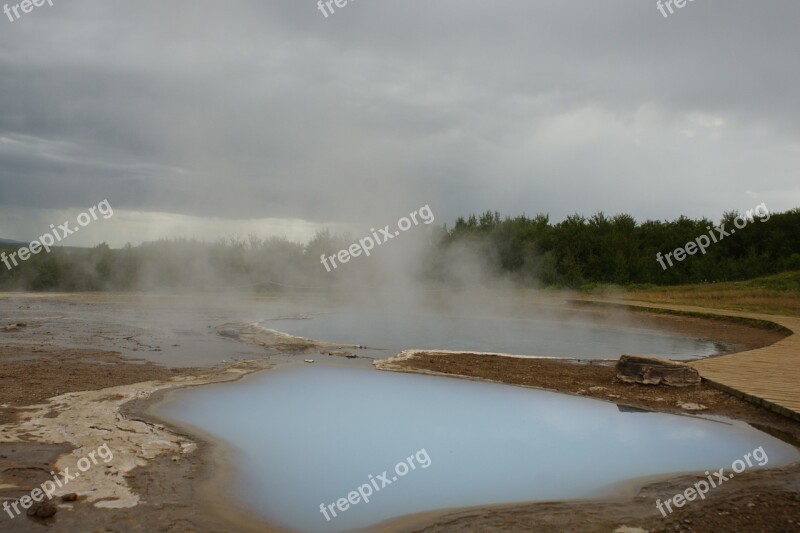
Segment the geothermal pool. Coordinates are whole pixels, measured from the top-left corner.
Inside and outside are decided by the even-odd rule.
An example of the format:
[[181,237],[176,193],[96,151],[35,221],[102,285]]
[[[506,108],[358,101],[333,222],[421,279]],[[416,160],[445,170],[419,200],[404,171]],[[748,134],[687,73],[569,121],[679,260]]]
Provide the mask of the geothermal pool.
[[[359,355],[384,359],[406,349],[417,348],[515,353],[522,355],[561,356],[584,358],[616,358],[625,353],[658,355],[676,359],[699,358],[722,351],[716,343],[642,325],[635,315],[615,310],[580,310],[552,298],[521,303],[513,298],[471,296],[460,300],[457,295],[444,295],[425,302],[403,302],[394,297],[373,302],[340,301],[326,297],[288,295],[268,298],[224,299],[186,295],[166,296],[155,295],[117,301],[109,297],[88,303],[76,298],[45,298],[16,302],[11,298],[14,320],[46,325],[48,332],[59,345],[81,348],[93,348],[92,337],[100,336],[115,350],[128,356],[176,366],[200,366],[217,364],[228,358],[247,359],[264,357],[264,348],[230,340],[218,335],[215,327],[225,324],[253,324],[307,338],[349,344],[370,346],[374,350],[358,350]],[[310,353],[309,357],[320,358],[318,354]]]
[[[799,460],[797,449],[737,421],[622,410],[610,403],[531,389],[437,377],[383,372],[323,364],[292,366],[252,376],[240,382],[180,391],[158,411],[173,421],[189,424],[229,444],[235,467],[234,491],[225,495],[268,520],[295,530],[333,532],[368,526],[393,517],[441,508],[548,499],[576,499],[601,494],[613,485],[644,476],[686,472],[703,479],[705,470],[730,469],[732,462],[762,446],[771,468]],[[335,504],[366,484],[376,487],[367,504],[359,498],[343,512]],[[412,456],[415,468],[394,468]],[[329,521],[319,507],[333,504],[336,516],[326,507]]]
[[299,318],[266,320],[259,322],[260,326],[307,338],[342,343],[363,345],[385,349],[390,353],[378,355],[384,358],[406,349],[418,348],[511,353],[520,355],[563,356],[587,359],[616,358],[625,353],[655,355],[679,360],[710,356],[718,353],[716,343],[658,330],[634,327],[624,320],[591,322],[587,317],[578,315],[570,320],[559,319],[546,315],[535,315],[530,318],[483,316],[479,314],[456,314],[438,313],[424,309],[406,313],[397,310],[360,308],[336,308],[322,312],[313,309]]

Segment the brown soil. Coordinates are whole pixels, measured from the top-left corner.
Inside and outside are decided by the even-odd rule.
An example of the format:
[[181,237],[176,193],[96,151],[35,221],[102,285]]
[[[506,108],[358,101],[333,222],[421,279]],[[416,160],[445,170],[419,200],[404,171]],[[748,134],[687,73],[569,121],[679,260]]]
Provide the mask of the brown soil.
[[[238,531],[248,531],[249,523],[239,524],[208,509],[207,499],[200,495],[201,485],[210,479],[212,467],[219,462],[211,455],[213,446],[194,435],[190,439],[199,444],[199,450],[174,461],[167,454],[154,460],[143,468],[136,468],[126,476],[128,484],[142,499],[137,507],[118,509],[98,509],[81,497],[69,503],[54,499],[59,511],[52,518],[38,519],[22,515],[12,519],[0,507],[0,531],[17,532],[45,531],[71,533],[78,531],[95,532],[127,532],[176,531],[230,532],[233,523]],[[165,380],[178,375],[205,375],[210,370],[172,369],[149,363],[138,363],[112,352],[100,350],[59,348],[35,343],[30,346],[17,344],[0,347],[0,426],[26,417],[26,407],[64,393],[93,390],[154,380]],[[58,457],[70,452],[72,448],[67,445],[46,444],[31,442],[0,443],[0,501],[15,502],[51,477],[49,472],[58,470],[55,465]],[[142,416],[131,402],[124,411],[129,418]]]
[[0,345],[0,425],[12,421],[16,414],[16,408],[39,403],[48,398],[69,392],[96,390],[108,387],[169,378],[190,373],[188,369],[171,369],[147,362],[138,363],[113,352],[98,350],[61,348],[49,346],[35,346],[25,347]]
[[401,368],[410,371],[422,371],[546,389],[606,400],[635,407],[668,412],[697,412],[681,408],[681,404],[701,404],[708,407],[701,411],[706,414],[718,414],[762,425],[774,425],[775,429],[788,433],[796,431],[796,443],[800,446],[800,424],[706,385],[683,387],[666,387],[625,383],[615,379],[615,370],[613,364],[605,362],[578,362],[549,359],[531,359],[464,353],[434,352],[424,352],[409,359],[395,363]]
[[[230,523],[207,511],[203,498],[199,494],[198,485],[208,478],[210,461],[208,451],[200,451],[174,462],[167,456],[158,457],[144,468],[137,468],[128,477],[127,482],[141,496],[141,503],[135,507],[123,509],[99,509],[79,498],[75,502],[67,503],[58,498],[52,501],[58,506],[58,513],[50,519],[37,519],[22,515],[11,519],[5,511],[0,517],[0,531],[17,532],[46,531],[59,533],[90,532],[117,532],[190,531],[231,532]],[[28,443],[0,444],[0,478],[5,483],[15,483],[21,488],[0,490],[0,500],[16,501],[48,479],[58,456],[70,450],[61,446]]]

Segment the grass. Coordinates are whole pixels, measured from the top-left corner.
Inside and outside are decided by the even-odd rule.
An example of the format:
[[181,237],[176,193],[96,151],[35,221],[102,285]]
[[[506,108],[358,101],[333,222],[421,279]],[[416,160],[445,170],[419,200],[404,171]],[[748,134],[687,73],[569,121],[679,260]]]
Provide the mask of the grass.
[[701,307],[753,312],[800,317],[800,271],[791,271],[771,276],[744,281],[672,286],[668,287],[628,287],[623,296],[628,299],[653,303],[684,305],[691,305]]

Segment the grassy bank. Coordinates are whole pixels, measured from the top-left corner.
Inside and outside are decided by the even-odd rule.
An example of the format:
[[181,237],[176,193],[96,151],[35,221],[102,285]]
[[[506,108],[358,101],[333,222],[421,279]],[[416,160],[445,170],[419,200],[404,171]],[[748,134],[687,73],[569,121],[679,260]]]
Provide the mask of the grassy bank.
[[584,287],[583,293],[591,294],[604,294],[608,295],[616,293],[621,297],[631,300],[653,303],[685,305],[790,316],[800,317],[800,271],[793,271],[745,281],[682,285],[665,287],[643,286],[625,288],[606,286],[596,286]]

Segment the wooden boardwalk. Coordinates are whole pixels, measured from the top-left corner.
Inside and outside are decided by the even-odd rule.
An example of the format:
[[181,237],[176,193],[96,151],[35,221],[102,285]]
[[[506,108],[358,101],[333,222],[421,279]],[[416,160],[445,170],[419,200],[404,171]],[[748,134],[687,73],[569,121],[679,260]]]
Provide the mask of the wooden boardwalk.
[[705,359],[690,363],[700,374],[702,378],[717,387],[742,398],[784,415],[800,421],[800,318],[678,305],[656,304],[641,302],[615,300],[613,303],[640,307],[705,313],[726,316],[742,317],[773,322],[785,327],[795,333],[770,346],[738,353]]

